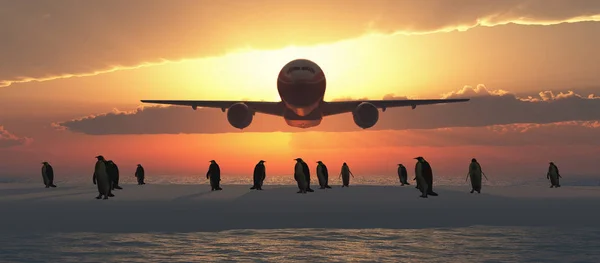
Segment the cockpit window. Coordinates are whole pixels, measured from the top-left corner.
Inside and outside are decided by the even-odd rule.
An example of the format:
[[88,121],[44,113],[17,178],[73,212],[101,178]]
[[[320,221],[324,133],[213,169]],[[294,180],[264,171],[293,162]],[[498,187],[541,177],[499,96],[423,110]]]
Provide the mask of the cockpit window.
[[315,72],[315,70],[313,68],[309,67],[290,67],[287,72],[288,74],[294,71],[301,70],[308,71],[314,74]]
[[302,69],[299,67],[291,67],[289,68],[287,73],[290,73],[294,71]]
[[302,67],[302,70],[305,70],[310,72],[314,74],[315,73],[313,68],[309,67]]

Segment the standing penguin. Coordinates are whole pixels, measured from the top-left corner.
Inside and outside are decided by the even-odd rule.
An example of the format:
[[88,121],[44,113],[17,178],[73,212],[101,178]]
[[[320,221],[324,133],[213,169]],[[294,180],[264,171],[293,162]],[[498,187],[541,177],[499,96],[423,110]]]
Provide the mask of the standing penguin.
[[99,155],[100,156],[96,156],[97,160],[93,176],[93,183],[97,186],[99,194],[95,199],[101,199],[104,195],[104,199],[108,199],[110,191],[110,180],[109,176],[107,172],[106,162],[103,156]]
[[408,175],[407,174],[407,170],[405,166],[402,165],[404,164],[398,164],[398,168],[397,171],[400,183],[401,183],[401,186],[407,185],[411,185],[407,182]]
[[316,168],[320,187],[320,189],[331,188],[328,184],[328,170],[326,166],[322,161],[318,161],[317,170]]
[[422,174],[425,179],[427,183],[427,190],[428,188],[427,194],[431,196],[438,196],[438,194],[437,193],[433,191],[433,174],[432,169],[429,163],[422,157],[417,158],[421,158],[423,166]]
[[119,179],[119,171],[118,167],[112,160],[108,160],[107,163],[107,170],[109,177],[111,181],[111,190],[119,189],[123,189],[118,185]]
[[255,166],[253,176],[253,185],[250,189],[262,190],[262,185],[264,180],[266,176],[266,169],[264,164],[265,160],[260,160],[258,164]]
[[306,191],[309,192],[314,192],[314,190],[310,188],[310,182],[311,180],[310,175],[310,171],[309,167],[306,162],[304,162],[301,158],[301,163],[303,170],[303,172],[306,178]]
[[296,180],[299,190],[297,193],[303,193],[303,194],[307,193],[307,187],[306,176],[304,173],[304,169],[303,164],[302,166],[303,160],[300,158],[296,158],[296,163],[294,169],[294,179]]
[[211,191],[217,190],[221,190],[223,189],[219,186],[220,182],[220,168],[216,161],[212,160],[211,159],[209,169],[206,175],[206,179],[210,179]]
[[137,179],[138,185],[144,185],[145,183],[144,181],[145,177],[145,173],[144,169],[141,164],[137,164],[137,167],[135,172],[135,176]]
[[423,157],[416,157],[417,162],[415,166],[415,179],[417,182],[417,188],[421,191],[422,195],[419,197],[426,198],[427,198],[428,190],[428,185],[426,180],[424,176],[424,161]]
[[57,187],[53,183],[54,178],[54,174],[52,166],[47,162],[42,162],[43,165],[41,170],[42,172],[43,181],[45,186],[45,188],[53,187]]
[[466,178],[470,177],[471,181],[472,190],[469,192],[472,193],[476,190],[479,194],[480,193],[482,185],[482,175],[485,176],[480,165],[475,158],[473,158],[469,166],[469,171]]
[[556,165],[552,162],[550,162],[549,169],[547,175],[547,179],[549,179],[551,183],[550,189],[551,188],[556,188],[560,187],[559,178],[562,178]]
[[350,175],[354,178],[354,176],[350,170],[347,164],[344,162],[341,169],[340,176],[342,179],[343,184],[342,187],[349,187]]

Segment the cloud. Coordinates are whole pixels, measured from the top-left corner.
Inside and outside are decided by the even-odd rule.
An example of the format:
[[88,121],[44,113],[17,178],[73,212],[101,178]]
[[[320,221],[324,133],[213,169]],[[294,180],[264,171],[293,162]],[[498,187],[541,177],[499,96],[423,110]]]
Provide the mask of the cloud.
[[32,138],[23,137],[19,137],[13,134],[8,131],[2,126],[0,126],[0,148],[6,148],[20,145],[24,145],[28,144],[32,142]]
[[544,124],[519,124],[497,125],[482,127],[445,128],[438,129],[418,130],[362,132],[352,132],[346,133],[342,136],[332,133],[321,133],[315,132],[295,133],[289,145],[295,149],[310,149],[314,150],[323,149],[329,150],[334,149],[370,148],[379,147],[444,147],[483,146],[506,147],[537,146],[553,146],[559,148],[566,146],[600,146],[600,142],[597,138],[600,131],[600,122],[596,121],[583,122],[573,121],[567,122]]
[[[430,129],[456,127],[479,127],[519,123],[536,123],[540,124],[571,121],[591,121],[600,120],[600,97],[579,95],[572,92],[555,94],[551,92],[541,92],[538,97],[528,96],[523,98],[502,90],[489,90],[483,84],[474,88],[467,86],[460,90],[446,94],[444,98],[459,98],[470,97],[471,101],[464,103],[421,106],[412,111],[409,107],[399,108],[392,108],[380,113],[379,122],[369,130],[391,130]],[[190,133],[218,133],[241,132],[230,125],[225,114],[218,109],[199,109],[194,111],[189,107],[166,107],[141,107],[132,111],[115,111],[108,113],[85,117],[54,124],[54,126],[76,132],[95,135],[120,134],[167,134]],[[287,126],[282,117],[256,114],[252,124],[242,132],[304,132],[309,131],[348,132],[362,130],[353,123],[351,113],[325,117],[319,126],[309,129],[300,129]],[[383,99],[394,99],[394,95],[386,95]]]
[[510,23],[534,25],[551,25],[556,23],[600,20],[600,2],[592,0],[526,0],[481,1],[477,0],[365,1],[334,0],[325,2],[318,0],[306,0],[300,5],[277,0],[233,1],[226,4],[217,1],[181,0],[144,1],[90,0],[86,1],[70,0],[57,1],[47,0],[22,0],[18,1],[0,1],[0,35],[3,39],[0,54],[0,87],[17,82],[40,81],[66,77],[90,75],[125,68],[132,68],[171,61],[220,55],[247,47],[255,49],[274,49],[292,45],[311,45],[339,41],[372,33],[387,34],[419,34],[465,30],[478,26],[492,26]]

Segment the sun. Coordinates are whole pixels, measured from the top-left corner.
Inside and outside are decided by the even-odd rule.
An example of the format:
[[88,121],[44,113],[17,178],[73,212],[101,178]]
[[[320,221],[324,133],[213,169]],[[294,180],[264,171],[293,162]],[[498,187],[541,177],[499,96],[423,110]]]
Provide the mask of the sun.
[[[403,67],[403,60],[389,59],[389,55],[366,40],[335,44],[308,46],[290,46],[276,50],[258,50],[250,47],[234,50],[222,56],[185,61],[168,67],[161,78],[168,78],[161,82],[168,84],[170,90],[162,92],[169,95],[160,99],[234,100],[280,101],[276,86],[277,76],[282,67],[289,62],[296,59],[308,59],[318,64],[325,74],[327,81],[327,90],[325,96],[325,101],[345,97],[358,98],[367,97],[380,98],[389,93],[398,93],[398,86],[414,78],[414,73]],[[150,76],[154,79],[162,76]]]

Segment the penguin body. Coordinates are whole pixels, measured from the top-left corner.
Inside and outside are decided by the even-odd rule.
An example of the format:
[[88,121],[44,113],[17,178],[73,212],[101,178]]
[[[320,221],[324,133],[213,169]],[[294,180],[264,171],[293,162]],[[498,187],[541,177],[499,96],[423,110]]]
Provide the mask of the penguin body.
[[482,185],[482,170],[480,164],[474,159],[473,159],[469,166],[469,174],[468,174],[470,178],[472,189],[470,193],[472,193],[476,190],[479,194],[480,193]]
[[209,179],[210,179],[211,191],[219,190],[223,190],[220,186],[221,174],[219,165],[213,160],[212,160],[208,171],[206,176],[208,180]]
[[418,159],[418,160],[415,166],[415,178],[417,182],[417,188],[421,191],[422,195],[419,197],[427,198],[428,189],[428,185],[424,176],[423,175],[423,163],[421,159]]
[[432,169],[430,165],[427,161],[423,159],[423,166],[422,175],[425,180],[427,184],[427,194],[432,196],[436,196],[438,195],[437,193],[433,191],[433,174]]
[[142,185],[146,183],[144,182],[145,176],[145,171],[141,164],[138,164],[136,169],[135,176],[137,179],[138,185]]
[[250,189],[262,190],[262,188],[263,182],[266,176],[266,169],[264,164],[262,160],[255,166],[253,174],[253,187]]
[[303,174],[305,175],[306,187],[306,191],[309,192],[314,192],[314,190],[310,188],[310,183],[311,179],[310,174],[310,169],[306,162],[305,163],[302,159],[301,161],[302,168],[303,170]]
[[552,162],[551,161],[547,175],[547,178],[550,179],[551,184],[550,188],[560,187],[560,179],[561,177],[558,169],[556,165]]
[[410,185],[407,180],[408,180],[408,176],[406,167],[401,164],[399,164],[398,171],[399,180],[401,184],[401,186],[406,185]]
[[294,168],[294,179],[296,180],[299,190],[298,194],[299,193],[306,193],[307,191],[307,187],[306,176],[304,173],[304,168],[301,161],[297,159],[297,161]]
[[343,183],[342,187],[349,187],[350,175],[350,170],[346,163],[345,162],[342,166],[341,171],[342,183]]
[[112,160],[108,160],[107,162],[106,160],[106,167],[108,175],[110,179],[111,185],[111,190],[119,189],[123,189],[118,185],[119,181],[119,171],[118,167]]
[[97,185],[97,190],[98,188],[99,196],[96,198],[99,199],[103,196],[105,197],[102,199],[108,199],[110,192],[111,183],[110,180],[107,170],[106,163],[104,159],[98,159],[98,160],[95,165],[95,168],[93,178],[94,183]]
[[318,161],[317,170],[316,168],[317,176],[319,181],[320,189],[331,188],[328,184],[328,179],[329,179],[327,166],[321,161]]
[[56,187],[57,186],[53,184],[54,176],[53,168],[49,163],[45,162],[43,162],[42,171],[42,176],[44,184],[46,188],[52,187]]

